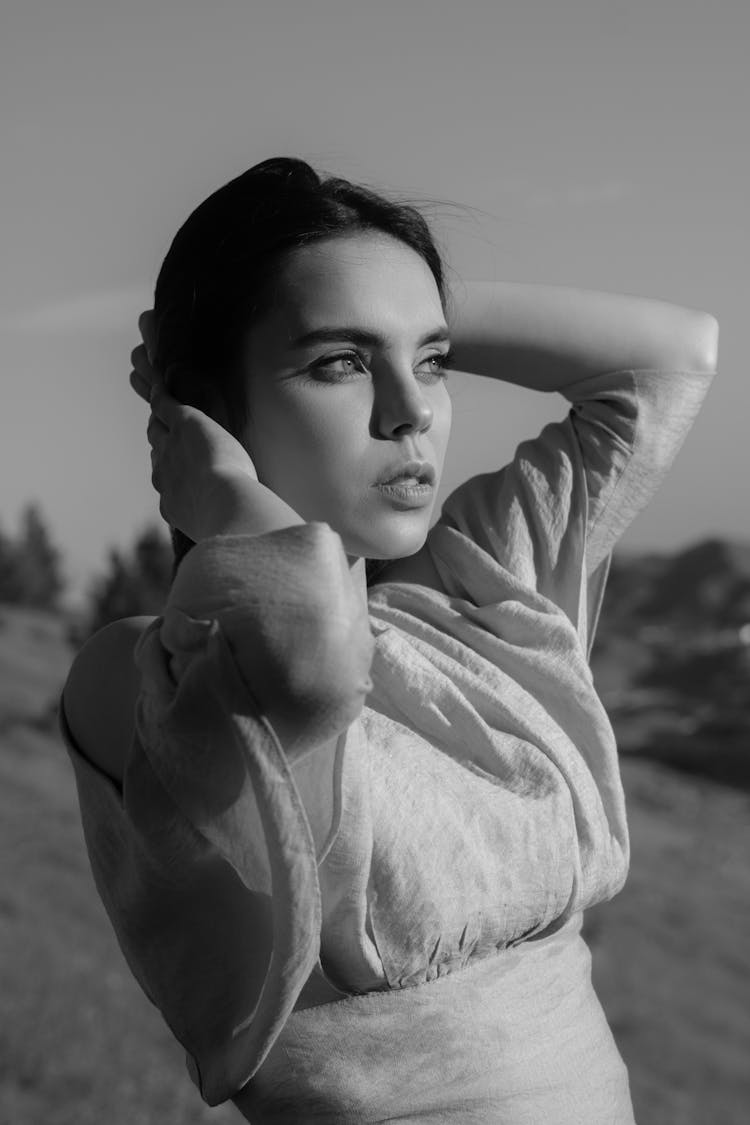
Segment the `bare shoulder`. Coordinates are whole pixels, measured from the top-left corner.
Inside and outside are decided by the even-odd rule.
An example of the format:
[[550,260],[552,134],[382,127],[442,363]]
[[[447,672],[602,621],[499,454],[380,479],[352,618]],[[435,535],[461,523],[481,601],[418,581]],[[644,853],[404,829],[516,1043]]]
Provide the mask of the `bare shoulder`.
[[104,627],[85,642],[73,661],[62,694],[65,717],[75,742],[85,756],[116,781],[121,782],[125,758],[131,742],[134,726],[135,704],[140,684],[140,673],[134,662],[133,655],[136,642],[155,618],[151,616],[133,616],[116,621]]

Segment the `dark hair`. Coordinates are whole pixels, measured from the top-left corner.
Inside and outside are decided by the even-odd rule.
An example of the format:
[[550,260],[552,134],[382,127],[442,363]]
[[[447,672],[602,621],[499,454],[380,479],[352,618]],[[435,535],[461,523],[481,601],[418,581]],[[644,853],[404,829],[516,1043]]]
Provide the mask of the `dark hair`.
[[[337,177],[322,178],[303,160],[281,157],[264,160],[220,188],[195,209],[177,233],[164,260],[156,282],[154,302],[156,337],[154,360],[173,396],[205,410],[207,383],[222,399],[236,437],[248,421],[244,379],[239,360],[250,323],[267,308],[275,273],[286,253],[318,240],[367,230],[383,232],[409,246],[425,260],[435,279],[444,310],[448,299],[442,258],[423,214],[411,204],[389,200],[372,190]],[[177,528],[170,528],[175,559],[172,578],[193,542]],[[366,560],[368,582],[384,564],[381,560]]]

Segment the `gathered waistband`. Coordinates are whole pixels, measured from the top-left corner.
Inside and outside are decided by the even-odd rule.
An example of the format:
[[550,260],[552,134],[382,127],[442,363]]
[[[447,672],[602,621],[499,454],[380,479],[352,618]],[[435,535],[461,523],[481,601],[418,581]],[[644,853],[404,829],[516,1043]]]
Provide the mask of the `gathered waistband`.
[[542,1121],[563,1125],[634,1125],[627,1074],[591,983],[590,954],[579,933],[580,919],[574,919],[556,934],[471,962],[464,968],[415,987],[368,993],[293,1012],[260,1069],[234,1100],[240,1110],[253,1125],[303,1125],[307,1122],[349,1125],[390,1121],[468,1125],[539,1125]]

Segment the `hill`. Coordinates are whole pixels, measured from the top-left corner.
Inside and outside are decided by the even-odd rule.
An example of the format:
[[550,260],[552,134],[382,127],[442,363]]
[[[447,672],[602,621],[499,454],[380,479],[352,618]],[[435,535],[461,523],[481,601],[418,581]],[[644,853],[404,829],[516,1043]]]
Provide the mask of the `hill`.
[[[750,978],[746,936],[750,930],[750,795],[741,770],[737,785],[710,782],[722,738],[695,752],[712,763],[698,770],[670,769],[658,757],[658,732],[672,745],[685,715],[695,717],[710,691],[742,702],[741,686],[729,687],[732,669],[740,675],[744,645],[716,640],[727,629],[729,593],[746,556],[710,549],[685,560],[649,558],[616,562],[601,621],[595,673],[602,695],[611,698],[623,743],[622,770],[628,805],[632,847],[631,875],[621,895],[587,913],[586,934],[593,951],[595,984],[629,1069],[638,1125],[744,1125],[750,1112]],[[55,728],[55,703],[72,656],[65,621],[40,612],[0,606],[0,851],[7,869],[0,894],[0,979],[5,1017],[0,1028],[0,1120],[17,1125],[198,1125],[242,1120],[232,1106],[209,1111],[201,1102],[184,1069],[182,1053],[128,972],[93,886],[82,837],[72,770]],[[668,588],[670,572],[698,591],[688,625],[682,610],[666,609],[653,591]],[[691,664],[702,652],[712,666],[723,651],[728,663],[712,675]],[[694,644],[674,644],[677,629],[693,630]],[[683,758],[692,739],[685,727]],[[686,660],[693,679],[682,680]]]
[[625,621],[645,623],[659,622],[677,627],[715,629],[738,628],[750,621],[750,543],[709,538],[673,554],[615,555],[610,572],[606,597],[608,624],[621,626]]
[[0,993],[3,998],[3,1019],[0,1028],[0,1121],[13,1125],[151,1125],[219,1125],[243,1120],[232,1106],[210,1111],[202,1102],[185,1072],[182,1052],[127,970],[93,884],[83,841],[72,769],[56,729],[56,701],[72,657],[63,620],[38,611],[0,606],[0,850],[5,868],[0,895]]
[[613,723],[621,753],[635,754],[750,791],[750,545],[709,539],[673,555],[616,556],[612,565],[591,663],[597,688]]

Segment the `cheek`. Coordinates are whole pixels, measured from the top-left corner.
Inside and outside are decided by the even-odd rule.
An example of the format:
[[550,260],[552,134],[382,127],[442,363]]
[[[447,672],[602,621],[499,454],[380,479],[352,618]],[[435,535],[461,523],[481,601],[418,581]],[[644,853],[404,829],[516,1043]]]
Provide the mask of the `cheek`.
[[355,463],[358,440],[358,429],[355,421],[348,419],[346,410],[342,410],[339,404],[315,404],[291,419],[288,434],[289,453],[293,448],[294,463],[299,471],[305,474],[306,479],[327,480],[340,480],[342,474]]
[[433,440],[436,451],[444,460],[451,433],[453,407],[452,400],[446,390],[444,400],[434,405],[433,426]]
[[339,401],[334,408],[330,403],[308,396],[301,402],[301,396],[293,395],[285,400],[267,404],[262,414],[256,413],[247,433],[250,454],[261,479],[270,487],[285,485],[300,493],[316,490],[325,478],[340,480],[343,469],[356,458],[357,434],[356,419],[350,417],[345,405]]

